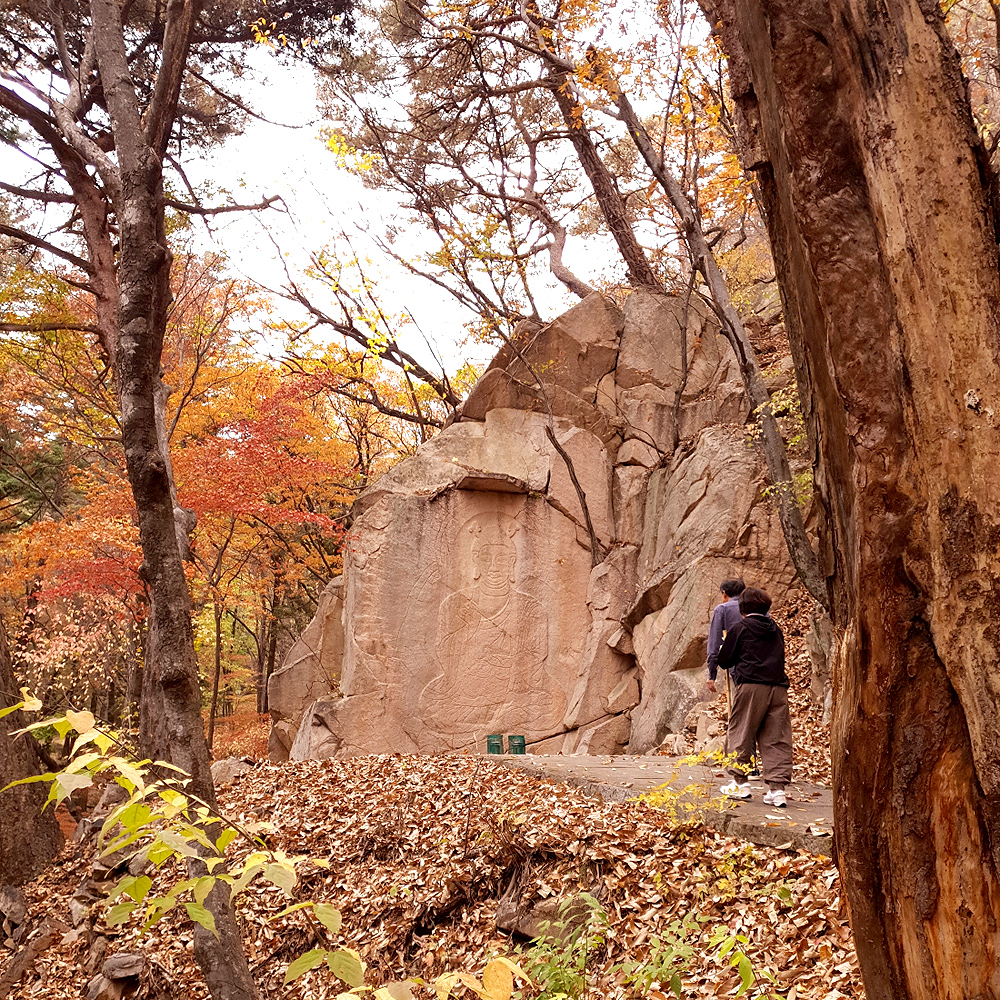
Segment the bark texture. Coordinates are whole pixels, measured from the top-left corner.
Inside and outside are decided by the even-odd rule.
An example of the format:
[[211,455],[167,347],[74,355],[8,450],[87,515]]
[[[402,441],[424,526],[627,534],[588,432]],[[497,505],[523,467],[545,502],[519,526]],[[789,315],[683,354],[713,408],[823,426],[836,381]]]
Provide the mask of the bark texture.
[[[63,837],[52,807],[41,812],[50,787],[47,782],[19,786],[0,793],[0,883],[18,885],[28,882],[41,872],[63,847]],[[0,789],[14,781],[46,771],[35,750],[34,740],[28,735],[13,737],[11,733],[23,727],[26,721],[19,711],[0,718]],[[0,709],[22,701],[14,677],[6,635],[0,624]]]
[[[170,258],[165,228],[162,159],[177,105],[177,94],[190,43],[191,27],[201,5],[194,0],[169,0],[161,64],[150,109],[141,117],[129,69],[117,0],[92,0],[93,41],[117,155],[117,174],[109,187],[120,228],[118,339],[113,361],[122,414],[122,436],[128,474],[137,510],[143,558],[140,574],[147,585],[150,605],[140,716],[140,745],[150,758],[167,760],[191,775],[190,791],[212,807],[215,803],[209,752],[202,725],[200,688],[193,642],[190,601],[177,534],[174,495],[162,418],[157,412],[166,398],[160,378],[160,362],[170,296],[169,280]],[[255,1000],[257,993],[244,956],[241,939],[227,891],[221,885],[212,890],[207,902],[215,917],[218,937],[197,925],[194,931],[194,951],[214,1000]],[[188,864],[191,875],[205,874],[205,866],[195,858]]]
[[1000,297],[992,178],[972,123],[958,60],[935,1],[927,0],[704,0],[729,59],[745,164],[760,182],[815,458],[817,495],[823,507],[822,552],[840,644],[834,668],[834,786],[838,850],[868,999],[1000,997],[1000,880],[1000,672],[996,664],[1000,622]]
[[574,94],[571,73],[553,53],[546,52],[551,67],[549,75],[552,92],[581,165],[590,181],[607,226],[617,245],[628,270],[630,284],[662,291],[662,286],[635,235],[625,202],[613,176],[601,158],[589,130],[583,125],[583,110]]

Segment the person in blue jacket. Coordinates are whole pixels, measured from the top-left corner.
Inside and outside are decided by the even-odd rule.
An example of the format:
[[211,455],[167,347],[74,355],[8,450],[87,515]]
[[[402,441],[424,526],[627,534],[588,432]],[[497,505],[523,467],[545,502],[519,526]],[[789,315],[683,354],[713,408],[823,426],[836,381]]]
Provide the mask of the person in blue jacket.
[[744,591],[745,585],[743,579],[726,579],[719,585],[724,601],[715,607],[713,611],[709,631],[707,657],[709,678],[708,689],[714,694],[717,690],[716,681],[719,662],[719,652],[727,632],[742,620],[738,604],[739,595]]

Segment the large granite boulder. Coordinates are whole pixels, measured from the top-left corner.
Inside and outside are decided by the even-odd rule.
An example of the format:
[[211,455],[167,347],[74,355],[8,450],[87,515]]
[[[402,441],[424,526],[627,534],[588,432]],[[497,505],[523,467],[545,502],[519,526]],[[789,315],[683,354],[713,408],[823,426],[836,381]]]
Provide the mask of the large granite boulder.
[[637,597],[622,619],[631,627],[643,698],[633,715],[629,751],[640,753],[658,745],[666,734],[677,731],[695,702],[711,697],[706,689],[706,633],[712,609],[718,601],[719,582],[730,576],[741,577],[768,590],[776,601],[782,600],[795,579],[775,507],[764,496],[766,485],[762,459],[748,445],[740,427],[716,426],[700,431],[690,452],[676,454],[670,467],[653,471],[647,490],[643,534],[639,552]]
[[[439,435],[420,461],[401,464],[379,483],[377,493],[363,498],[345,557],[345,606],[349,623],[334,730],[341,741],[337,753],[483,749],[488,733],[519,733],[531,743],[597,718],[599,695],[587,690],[592,675],[582,668],[591,623],[586,594],[591,567],[579,499],[560,474],[561,459],[544,435],[545,417],[521,411],[491,411],[472,436],[461,423]],[[578,428],[556,420],[556,439],[573,454],[578,477],[587,484],[587,500],[600,534],[611,535],[610,466],[600,443]],[[631,665],[623,661],[604,679],[613,688]]]
[[[532,752],[613,753],[650,748],[681,727],[693,703],[705,696],[705,638],[720,579],[737,573],[782,595],[793,579],[775,514],[765,495],[761,461],[740,430],[748,411],[734,356],[709,310],[699,302],[635,291],[620,309],[595,293],[548,326],[524,326],[492,363],[449,425],[360,496],[344,561],[344,580],[269,687],[275,726],[271,757],[323,757],[375,752],[482,752],[489,734],[523,734]],[[584,503],[596,537],[599,560],[595,566]],[[333,667],[323,669],[324,655],[307,652],[330,648]]]
[[268,680],[268,708],[272,722],[268,743],[269,759],[275,761],[288,759],[300,725],[310,704],[328,695],[337,685],[343,660],[344,644],[342,587],[344,577],[336,576],[321,592],[317,613],[306,629],[289,650],[279,670],[273,672]]

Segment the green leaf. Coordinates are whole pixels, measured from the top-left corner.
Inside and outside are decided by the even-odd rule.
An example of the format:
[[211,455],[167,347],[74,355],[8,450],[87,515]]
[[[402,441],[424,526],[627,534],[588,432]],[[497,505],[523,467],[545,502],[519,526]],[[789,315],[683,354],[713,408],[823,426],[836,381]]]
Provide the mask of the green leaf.
[[150,861],[158,868],[165,862],[171,858],[174,857],[175,853],[172,848],[157,840],[148,849],[148,856]]
[[221,855],[225,850],[239,835],[236,829],[230,827],[224,830],[216,840],[215,845]]
[[5,708],[0,709],[0,719],[19,710],[25,705],[22,701]]
[[211,841],[200,826],[196,825],[186,825],[179,829],[179,833],[186,839],[195,841],[205,847],[207,851],[215,853],[216,849],[215,844]]
[[737,997],[743,995],[752,985],[755,979],[750,959],[745,955],[741,953],[737,964],[741,980],[741,985],[736,995]]
[[157,839],[175,853],[181,856],[191,858],[199,856],[197,850],[182,836],[170,830],[163,830],[158,833]]
[[269,863],[263,867],[263,874],[266,879],[283,890],[287,895],[291,896],[297,882],[297,877],[293,866],[276,863]]
[[229,882],[231,886],[231,899],[235,899],[238,894],[244,891],[257,875],[260,873],[264,866],[262,862],[256,862],[255,864],[246,867],[244,873],[239,878],[234,880],[229,876],[225,876],[223,880]]
[[126,880],[119,884],[119,890],[129,896],[137,903],[141,903],[146,897],[152,886],[152,880],[147,876],[139,876],[130,879],[130,884],[125,885]]
[[100,760],[100,754],[93,752],[76,755],[63,770],[70,773],[76,773],[88,768],[92,764]]
[[212,876],[203,876],[197,879],[192,891],[195,901],[199,904],[204,904],[206,898],[214,887],[217,880]]
[[323,963],[329,953],[324,949],[316,948],[302,955],[289,965],[285,973],[284,986]]
[[103,847],[99,855],[103,857],[121,850],[135,842],[143,838],[147,835],[147,831],[141,830],[134,833],[124,835]]
[[324,903],[318,903],[313,905],[313,910],[316,917],[325,928],[332,934],[337,934],[340,930],[342,923],[342,914],[338,909],[330,904]]
[[128,830],[133,831],[141,830],[149,823],[153,815],[153,811],[149,805],[139,800],[135,800],[125,804],[115,817],[115,821]]
[[142,791],[145,789],[145,782],[144,769],[138,768],[123,758],[115,756],[109,759],[108,763],[114,766],[120,774],[132,784],[135,789]]
[[105,923],[110,927],[116,926],[127,921],[139,903],[132,901],[126,901],[113,906],[107,913],[105,917]]
[[733,937],[729,937],[720,944],[718,955],[719,960],[725,959],[735,947],[736,943],[736,939]]
[[43,774],[33,775],[20,779],[14,781],[0,788],[0,792],[5,791],[11,788],[21,785],[43,781],[53,781],[56,776],[52,773],[45,773]]
[[365,967],[358,953],[352,949],[346,948],[342,948],[330,953],[326,959],[329,970],[353,989],[364,985],[364,971]]
[[143,925],[143,931],[147,930],[165,916],[169,911],[175,907],[178,901],[173,896],[167,896],[149,901],[149,909]]
[[185,902],[184,905],[190,918],[210,932],[217,938],[218,938],[214,916],[201,903],[195,902]]

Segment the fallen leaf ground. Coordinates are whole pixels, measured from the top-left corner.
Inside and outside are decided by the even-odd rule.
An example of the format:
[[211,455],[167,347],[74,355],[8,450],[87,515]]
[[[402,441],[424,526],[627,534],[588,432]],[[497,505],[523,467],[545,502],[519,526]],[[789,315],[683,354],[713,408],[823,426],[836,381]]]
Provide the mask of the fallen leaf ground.
[[[774,974],[781,995],[793,1000],[833,1000],[863,997],[836,869],[829,860],[804,853],[751,846],[702,829],[674,829],[665,813],[643,803],[605,804],[568,787],[537,779],[481,758],[396,756],[260,765],[221,791],[223,808],[242,824],[270,823],[269,846],[329,863],[328,869],[302,861],[296,898],[331,902],[344,912],[343,932],[334,939],[303,911],[272,919],[289,901],[277,888],[252,888],[241,906],[251,965],[265,998],[333,998],[345,987],[323,968],[284,988],[282,980],[287,963],[313,946],[347,944],[359,950],[369,967],[370,984],[417,976],[430,980],[446,970],[480,972],[490,954],[519,955],[528,945],[496,929],[497,899],[519,877],[522,905],[585,890],[599,899],[610,921],[606,943],[590,952],[587,998],[661,997],[670,993],[658,982],[631,992],[623,983],[623,962],[645,961],[671,924],[692,914],[701,923],[689,939],[693,954],[683,977],[685,998],[734,996],[740,977],[708,945],[712,932],[723,926],[748,938],[747,952],[756,968]],[[132,928],[105,929],[96,907],[90,932],[72,933],[43,956],[12,997],[77,998],[104,956],[100,939],[107,938],[107,952],[141,950],[150,961],[140,996],[199,1000],[207,994],[191,956],[191,928],[180,918],[168,917],[140,941]],[[27,891],[34,915],[66,918],[68,898],[86,873],[86,859],[69,855]]]

